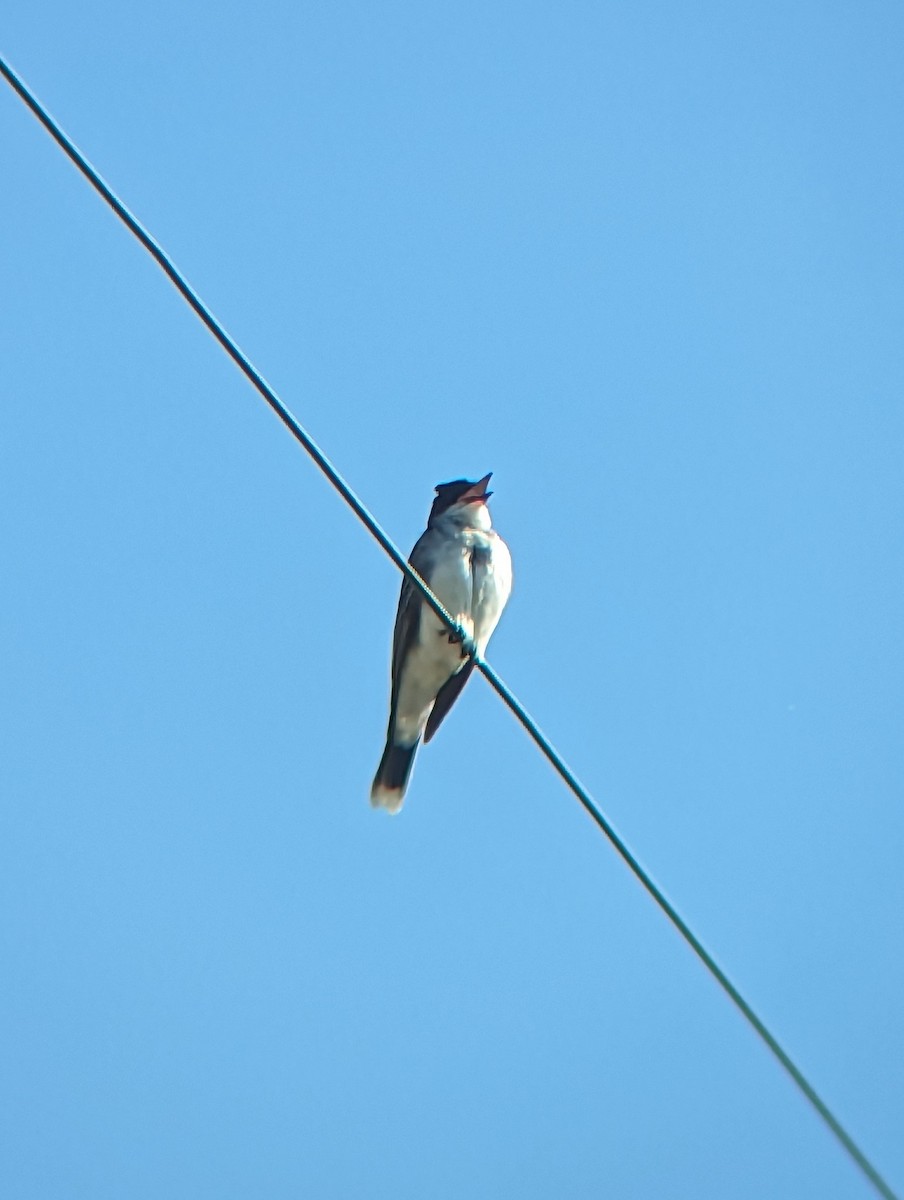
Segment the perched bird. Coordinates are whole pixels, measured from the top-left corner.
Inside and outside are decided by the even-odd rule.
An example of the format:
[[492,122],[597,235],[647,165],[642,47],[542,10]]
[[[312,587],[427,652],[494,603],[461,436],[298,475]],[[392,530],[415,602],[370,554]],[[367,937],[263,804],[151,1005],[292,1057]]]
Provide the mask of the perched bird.
[[[395,813],[401,808],[419,741],[429,742],[467,682],[474,665],[467,649],[425,602],[419,590],[406,578],[402,585],[393,638],[390,711],[386,744],[371,790],[371,804]],[[493,529],[487,505],[489,474],[475,483],[463,479],[438,485],[426,529],[412,550],[408,561],[458,623],[482,657],[513,587],[511,559],[507,546]]]

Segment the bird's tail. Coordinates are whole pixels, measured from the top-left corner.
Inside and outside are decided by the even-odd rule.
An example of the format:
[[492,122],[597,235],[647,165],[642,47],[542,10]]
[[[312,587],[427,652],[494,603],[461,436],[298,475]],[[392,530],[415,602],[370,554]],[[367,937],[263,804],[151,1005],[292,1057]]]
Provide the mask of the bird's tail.
[[410,747],[394,742],[390,734],[374,779],[371,791],[371,804],[375,807],[382,807],[391,813],[397,813],[401,808],[419,742],[419,738]]

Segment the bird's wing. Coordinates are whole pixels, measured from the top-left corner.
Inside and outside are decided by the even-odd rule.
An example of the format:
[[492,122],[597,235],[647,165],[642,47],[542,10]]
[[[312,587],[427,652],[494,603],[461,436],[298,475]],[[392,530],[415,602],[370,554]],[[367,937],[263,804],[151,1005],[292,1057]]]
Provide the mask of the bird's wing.
[[424,738],[425,744],[431,740],[445,717],[464,687],[473,669],[474,659],[469,659],[456,674],[452,675],[440,689],[426,723]]
[[403,580],[394,630],[391,672],[391,699],[390,703],[391,719],[394,715],[401,677],[402,667],[410,649],[417,639],[422,599],[421,594],[407,577]]
[[[406,576],[402,583],[394,631],[391,672],[392,686],[390,708],[392,722],[395,711],[403,664],[413,644],[417,641],[423,600],[421,592]],[[434,536],[432,530],[427,530],[416,543],[409,556],[409,563],[425,581],[429,578],[429,567],[432,560]]]

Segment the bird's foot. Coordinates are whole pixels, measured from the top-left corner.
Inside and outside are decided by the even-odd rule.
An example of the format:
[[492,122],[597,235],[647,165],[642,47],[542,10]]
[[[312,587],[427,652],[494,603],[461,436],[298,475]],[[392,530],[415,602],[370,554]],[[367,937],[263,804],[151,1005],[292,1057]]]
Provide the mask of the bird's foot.
[[461,656],[464,659],[474,656],[477,651],[476,644],[472,638],[463,634],[461,630],[450,630],[447,634],[448,643],[451,645],[459,644]]

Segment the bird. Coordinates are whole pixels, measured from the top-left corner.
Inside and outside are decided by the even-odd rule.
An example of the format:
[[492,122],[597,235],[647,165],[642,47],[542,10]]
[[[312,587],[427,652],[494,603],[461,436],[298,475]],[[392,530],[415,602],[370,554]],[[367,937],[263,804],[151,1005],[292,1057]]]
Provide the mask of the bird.
[[391,663],[391,697],[385,748],[372,785],[371,804],[395,814],[401,809],[418,747],[430,741],[464,687],[474,667],[474,653],[482,657],[512,590],[512,567],[509,549],[493,528],[488,507],[490,472],[477,482],[461,479],[437,485],[426,529],[413,547],[408,561],[465,633],[466,641],[455,635],[429,607],[418,588],[407,578],[403,580],[394,629]]

